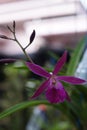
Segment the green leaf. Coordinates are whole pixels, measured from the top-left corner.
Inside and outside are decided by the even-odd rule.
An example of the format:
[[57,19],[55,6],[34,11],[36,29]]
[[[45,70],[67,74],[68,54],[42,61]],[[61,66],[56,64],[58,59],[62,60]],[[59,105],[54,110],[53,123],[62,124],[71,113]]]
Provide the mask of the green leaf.
[[66,74],[69,75],[74,75],[78,64],[81,57],[82,53],[84,49],[85,43],[84,45],[85,41],[85,37],[81,39],[76,48],[73,52],[72,56],[70,60]]
[[[42,103],[42,102],[42,101],[25,101],[27,102],[23,102],[15,105],[7,109],[1,113],[0,114],[0,119],[6,117],[11,114],[17,111],[24,109],[28,107],[34,106]],[[43,103],[47,104],[46,103],[48,102],[44,101],[43,100]]]
[[47,101],[42,100],[40,101],[32,100],[34,101],[28,101],[17,104],[7,109],[1,113],[0,114],[0,119],[4,118],[18,111],[20,111],[28,107],[32,107],[40,104],[44,104],[47,105],[52,106],[57,109],[60,110],[65,113],[66,110],[68,110],[64,108],[68,106],[67,105],[66,103],[56,104],[52,104]]

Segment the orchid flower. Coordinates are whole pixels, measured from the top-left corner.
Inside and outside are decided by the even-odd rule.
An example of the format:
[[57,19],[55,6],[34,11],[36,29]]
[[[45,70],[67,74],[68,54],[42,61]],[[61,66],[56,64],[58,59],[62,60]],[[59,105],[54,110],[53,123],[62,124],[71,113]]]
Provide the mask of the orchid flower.
[[41,67],[38,65],[33,63],[27,62],[26,63],[27,67],[34,73],[47,79],[46,80],[46,81],[42,83],[43,84],[39,87],[31,98],[32,99],[36,98],[37,97],[44,91],[45,91],[45,93],[47,100],[51,103],[59,103],[64,101],[65,100],[69,101],[71,100],[67,92],[61,82],[62,81],[75,85],[81,84],[87,81],[84,80],[79,78],[77,78],[73,76],[58,76],[57,74],[61,69],[66,61],[67,56],[67,52],[65,51],[64,53],[57,63],[53,71],[54,72],[49,73]]

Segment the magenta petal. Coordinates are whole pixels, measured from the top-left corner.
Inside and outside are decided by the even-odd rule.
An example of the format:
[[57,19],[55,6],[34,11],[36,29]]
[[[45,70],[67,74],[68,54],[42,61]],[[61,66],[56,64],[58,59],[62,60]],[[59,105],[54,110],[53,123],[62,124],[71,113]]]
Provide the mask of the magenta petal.
[[75,76],[58,76],[58,80],[61,80],[69,83],[78,85],[79,84],[85,83],[86,81],[82,79],[74,77]]
[[55,74],[56,75],[60,70],[63,66],[66,61],[67,55],[67,51],[64,52],[64,53],[57,63],[53,72],[53,74]]
[[52,88],[50,88],[46,90],[46,96],[47,100],[51,103],[58,103],[62,102],[66,99],[67,99],[65,90],[63,89],[58,89],[54,87]]
[[47,88],[49,81],[50,80],[47,80],[39,87],[31,98],[32,99],[37,97]]
[[41,67],[40,66],[33,63],[27,62],[26,63],[26,64],[31,71],[38,75],[46,78],[50,77],[50,74]]

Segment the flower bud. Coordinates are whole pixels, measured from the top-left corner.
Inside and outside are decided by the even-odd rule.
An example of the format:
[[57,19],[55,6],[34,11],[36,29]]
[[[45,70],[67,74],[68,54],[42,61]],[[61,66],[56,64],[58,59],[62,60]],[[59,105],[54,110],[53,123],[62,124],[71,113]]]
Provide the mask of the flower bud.
[[35,33],[36,34],[34,29],[30,37],[30,45],[32,43],[35,37]]

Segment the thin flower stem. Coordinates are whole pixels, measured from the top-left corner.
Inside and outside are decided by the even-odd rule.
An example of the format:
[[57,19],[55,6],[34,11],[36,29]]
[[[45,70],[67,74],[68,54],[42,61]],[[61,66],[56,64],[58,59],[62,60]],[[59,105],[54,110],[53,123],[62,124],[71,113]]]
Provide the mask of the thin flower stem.
[[26,52],[25,48],[23,48],[19,41],[17,39],[15,31],[15,25],[16,27],[15,22],[14,20],[13,25],[13,32],[12,32],[14,37],[14,41],[17,42],[20,47],[25,55],[27,59],[28,60],[33,63],[33,60],[31,58]]
[[23,48],[19,41],[18,41],[16,37],[15,32],[13,33],[14,37],[14,41],[17,42],[20,47],[25,55],[27,59],[28,60],[33,63],[33,61],[30,56],[26,53],[25,48]]
[[26,50],[27,49],[30,44],[30,43],[23,49]]
[[13,33],[14,33],[12,29],[7,25],[8,30]]

